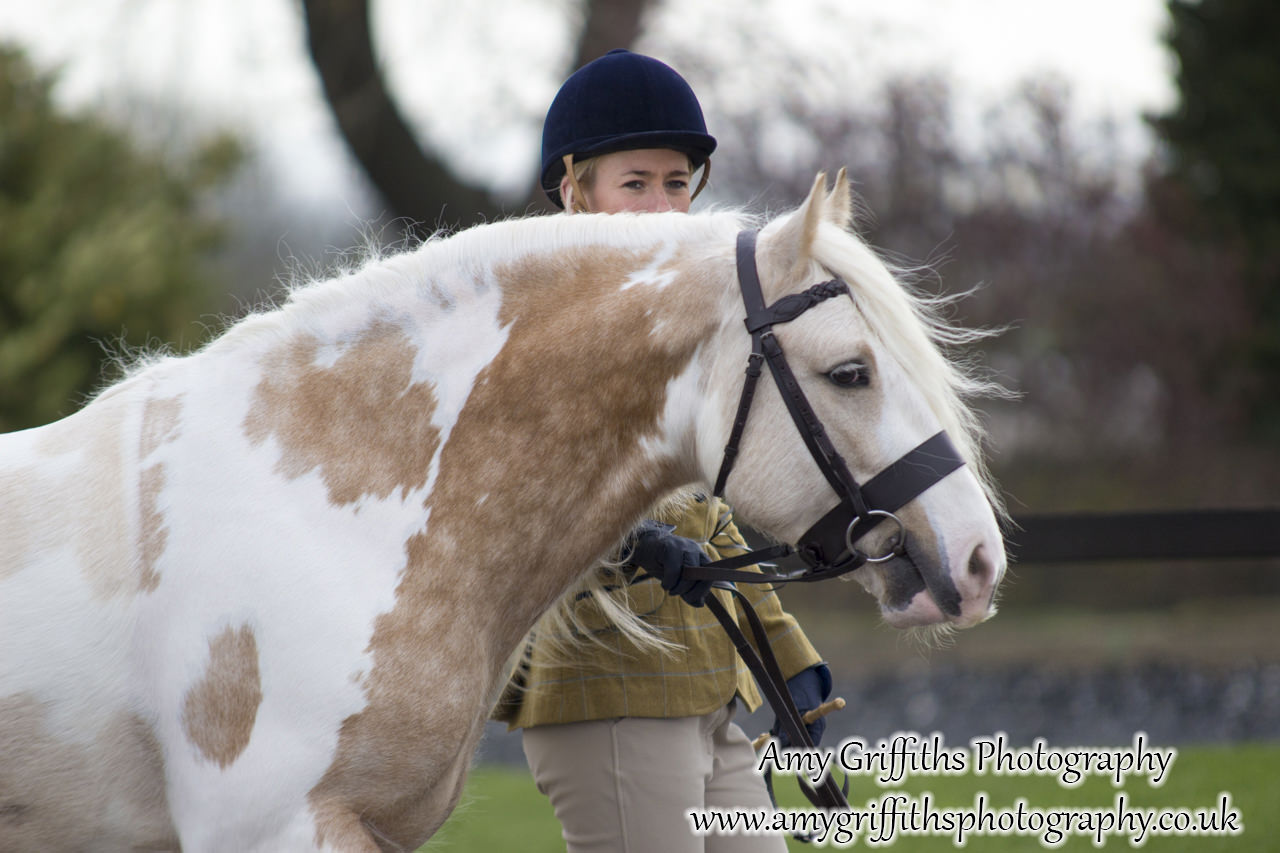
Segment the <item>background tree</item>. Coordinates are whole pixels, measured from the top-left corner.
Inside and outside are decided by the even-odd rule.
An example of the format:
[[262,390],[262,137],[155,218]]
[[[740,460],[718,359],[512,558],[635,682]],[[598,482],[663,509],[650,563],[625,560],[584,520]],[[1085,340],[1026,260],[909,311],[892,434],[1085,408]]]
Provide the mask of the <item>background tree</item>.
[[35,425],[66,415],[102,381],[103,345],[141,346],[153,341],[196,343],[201,329],[192,322],[220,305],[221,289],[213,288],[202,262],[222,236],[222,227],[201,209],[200,196],[227,176],[240,157],[238,145],[227,137],[211,141],[181,163],[143,149],[121,132],[90,115],[61,115],[50,102],[51,77],[37,73],[18,51],[0,47],[0,432]]

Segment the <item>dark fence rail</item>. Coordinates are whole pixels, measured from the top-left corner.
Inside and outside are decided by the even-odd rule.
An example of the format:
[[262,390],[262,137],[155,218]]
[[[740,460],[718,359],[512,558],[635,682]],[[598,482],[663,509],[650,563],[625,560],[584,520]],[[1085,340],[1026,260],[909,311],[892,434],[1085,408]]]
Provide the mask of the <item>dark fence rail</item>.
[[1007,533],[1006,540],[1011,555],[1018,564],[1104,561],[1280,557],[1280,509],[1259,509],[1239,510],[1210,509],[1197,510],[1054,514],[1031,514],[1015,517],[1016,527]]

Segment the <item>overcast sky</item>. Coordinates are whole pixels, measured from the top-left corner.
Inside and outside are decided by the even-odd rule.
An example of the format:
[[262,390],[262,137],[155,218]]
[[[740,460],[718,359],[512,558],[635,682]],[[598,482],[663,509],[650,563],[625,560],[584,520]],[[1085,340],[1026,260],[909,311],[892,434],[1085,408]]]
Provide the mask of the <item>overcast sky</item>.
[[[652,53],[705,57],[705,68],[688,70],[689,76],[710,75],[725,84],[699,95],[723,100],[767,98],[770,85],[794,85],[769,73],[769,55],[785,56],[820,69],[811,85],[833,97],[850,97],[887,73],[942,70],[958,91],[976,102],[1000,98],[1031,73],[1053,72],[1071,82],[1079,109],[1137,124],[1139,113],[1171,103],[1170,61],[1158,38],[1165,19],[1163,0],[695,0],[682,0],[659,7],[639,48]],[[0,36],[24,44],[40,64],[64,67],[59,96],[70,105],[114,100],[135,92],[193,109],[194,113],[250,131],[293,194],[306,203],[359,205],[351,196],[352,165],[335,136],[307,58],[295,0],[0,0]],[[536,156],[540,117],[563,76],[570,53],[574,0],[375,0],[375,26],[388,75],[404,110],[424,136],[452,151],[459,167],[501,189],[518,194],[528,183]]]

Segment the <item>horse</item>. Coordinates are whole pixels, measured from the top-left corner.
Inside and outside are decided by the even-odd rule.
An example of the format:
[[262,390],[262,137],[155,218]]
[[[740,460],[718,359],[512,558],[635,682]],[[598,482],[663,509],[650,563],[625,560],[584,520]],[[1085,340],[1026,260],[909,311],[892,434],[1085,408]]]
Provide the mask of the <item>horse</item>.
[[[736,210],[681,214],[538,216],[488,223],[294,287],[280,304],[243,317],[192,355],[147,357],[76,413],[46,426],[0,436],[0,850],[363,851],[414,849],[433,834],[455,806],[507,660],[528,630],[666,494],[713,478],[731,425],[750,344],[735,276],[734,234],[757,223],[759,276],[771,300],[837,274],[850,289],[777,329],[798,380],[855,477],[869,477],[928,436],[945,429],[967,462],[898,512],[911,546],[855,572],[892,625],[973,625],[989,617],[1005,566],[998,507],[969,398],[977,382],[946,353],[963,332],[942,322],[929,301],[902,285],[853,229],[848,181],[819,178],[799,208],[767,219]],[[794,542],[833,500],[773,386],[760,387],[725,496],[740,517],[777,542]],[[893,532],[885,524],[866,538],[882,547]]]

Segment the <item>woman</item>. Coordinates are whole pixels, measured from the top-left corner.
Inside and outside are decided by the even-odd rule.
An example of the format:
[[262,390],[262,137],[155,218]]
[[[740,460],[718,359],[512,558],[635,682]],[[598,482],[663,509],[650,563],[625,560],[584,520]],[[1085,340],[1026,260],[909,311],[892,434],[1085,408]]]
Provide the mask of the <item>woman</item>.
[[[594,634],[566,648],[534,633],[494,717],[523,730],[524,750],[539,789],[551,799],[569,851],[786,851],[781,836],[693,836],[686,814],[691,808],[766,809],[771,806],[748,738],[732,720],[739,701],[753,711],[761,701],[752,679],[714,617],[702,603],[707,594],[729,595],[680,578],[680,568],[746,550],[726,504],[697,494],[676,498],[633,532],[623,570],[602,568],[604,587],[575,601],[577,624]],[[541,184],[553,202],[568,212],[685,212],[706,181],[709,158],[715,147],[694,92],[677,72],[654,59],[619,49],[581,68],[564,83],[548,111],[544,127]],[[800,711],[816,708],[831,690],[830,673],[793,618],[784,612],[774,594],[754,585],[745,591],[768,626],[771,641]],[[674,652],[644,648],[613,629],[599,598],[603,594],[629,609],[676,646]],[[820,720],[809,727],[816,744],[824,724]],[[692,191],[692,178],[701,169],[701,183]]]

